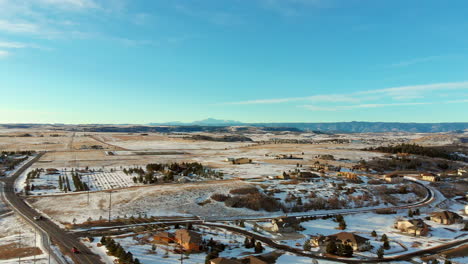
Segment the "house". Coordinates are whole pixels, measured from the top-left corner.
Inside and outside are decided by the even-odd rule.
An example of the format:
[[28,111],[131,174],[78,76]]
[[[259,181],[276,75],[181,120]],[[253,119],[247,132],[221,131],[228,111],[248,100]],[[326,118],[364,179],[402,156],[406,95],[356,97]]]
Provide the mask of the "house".
[[194,251],[200,251],[201,249],[202,238],[201,235],[195,232],[188,230],[184,229],[180,229],[176,231],[175,236],[175,241],[184,248],[184,250],[191,252]]
[[252,160],[247,158],[235,158],[237,159],[233,159],[232,162],[234,164],[245,164],[252,163]]
[[435,222],[446,225],[449,225],[457,223],[462,223],[464,218],[456,213],[449,211],[443,211],[441,212],[435,212],[431,214],[430,219]]
[[459,168],[457,171],[457,175],[460,176],[468,176],[468,167],[462,167],[464,168]]
[[[264,257],[260,256],[249,256],[245,258],[242,259],[248,261],[245,263],[251,264],[267,264],[272,262],[268,262]],[[242,262],[244,263],[246,262]]]
[[405,233],[417,236],[424,236],[428,234],[429,230],[429,226],[421,219],[410,219],[408,220],[399,220],[396,222],[394,227],[400,231],[404,233]]
[[421,173],[420,176],[421,176],[423,180],[428,181],[435,182],[440,181],[440,177],[431,173]]
[[396,173],[389,173],[384,176],[384,180],[388,182],[389,183],[400,183],[402,182],[404,178],[403,176]]
[[241,264],[243,263],[239,260],[235,259],[231,259],[220,257],[213,259],[210,260],[210,264]]
[[309,241],[312,247],[320,247],[326,245],[326,244],[329,240],[329,238],[325,236],[321,235],[317,235],[319,236],[313,236]]
[[300,171],[302,172],[298,172],[297,175],[298,178],[306,179],[319,178],[320,178],[320,176],[314,173],[305,171]]
[[371,245],[370,244],[369,239],[366,238],[349,232],[341,232],[336,234],[328,236],[328,240],[334,240],[336,244],[337,243],[339,244],[348,245],[352,247],[354,251],[366,251],[371,249]]
[[162,244],[166,244],[173,243],[175,239],[174,234],[167,232],[159,232],[155,234],[153,238],[153,243]]
[[346,179],[355,180],[359,180],[359,179],[356,173],[350,172],[340,172],[339,171],[338,176],[342,176],[348,178]]
[[46,174],[50,175],[51,174],[59,174],[59,170],[58,170],[54,168],[49,168],[47,169],[46,170]]
[[300,222],[296,217],[278,217],[280,218],[275,218],[271,220],[272,226],[271,231],[276,232],[293,232],[297,231],[301,229]]

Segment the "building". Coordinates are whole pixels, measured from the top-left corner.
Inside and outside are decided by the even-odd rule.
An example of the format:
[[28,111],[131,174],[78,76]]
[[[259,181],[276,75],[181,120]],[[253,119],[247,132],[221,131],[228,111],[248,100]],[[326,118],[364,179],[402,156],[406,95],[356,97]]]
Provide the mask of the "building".
[[359,180],[359,178],[356,173],[350,172],[339,172],[338,175],[341,176],[342,176],[350,180]]
[[421,173],[420,175],[422,178],[422,180],[433,182],[435,182],[440,181],[440,177],[431,173]]
[[239,260],[235,259],[231,259],[220,257],[213,259],[210,260],[210,264],[241,264],[243,263]]
[[252,264],[268,264],[272,262],[268,262],[264,257],[260,256],[249,256],[245,258],[242,259],[248,261],[245,263]]
[[252,163],[252,160],[247,158],[235,158],[237,159],[233,159],[232,162],[234,164],[247,164]]
[[460,176],[468,176],[468,167],[462,167],[464,168],[459,168],[457,171],[457,175]]
[[175,240],[178,244],[182,246],[184,250],[191,252],[196,252],[201,250],[201,247],[202,239],[201,235],[195,232],[188,230],[184,229],[180,229],[176,231],[175,236]]
[[272,226],[271,231],[276,232],[293,232],[303,229],[300,225],[300,221],[295,217],[278,217],[280,218],[275,218],[271,220]]
[[308,179],[316,178],[320,178],[320,176],[314,173],[306,171],[302,171],[297,173],[297,178]]
[[456,213],[449,211],[443,211],[441,212],[435,212],[431,214],[430,219],[435,222],[446,225],[449,225],[457,223],[462,223],[464,218]]
[[50,168],[46,169],[46,174],[50,175],[51,174],[59,174],[59,170],[54,168]]
[[404,178],[403,176],[396,173],[389,173],[384,176],[384,180],[388,182],[389,183],[400,183],[402,182]]
[[175,239],[174,234],[167,232],[159,232],[155,234],[153,238],[153,243],[162,244],[166,244],[173,243]]
[[408,220],[399,220],[396,222],[394,227],[400,231],[404,233],[405,233],[417,236],[424,236],[428,234],[429,232],[429,226],[421,219],[410,219]]
[[371,249],[371,245],[370,244],[369,239],[366,238],[349,232],[341,232],[336,234],[328,236],[328,240],[333,240],[338,244],[348,245],[352,247],[354,251],[366,251]]

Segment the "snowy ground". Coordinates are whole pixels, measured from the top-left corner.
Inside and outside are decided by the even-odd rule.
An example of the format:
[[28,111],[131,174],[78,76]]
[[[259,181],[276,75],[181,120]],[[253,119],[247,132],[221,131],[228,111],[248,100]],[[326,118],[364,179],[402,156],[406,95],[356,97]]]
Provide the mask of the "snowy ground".
[[[220,181],[218,182],[190,183],[191,184],[173,184],[159,185],[125,189],[116,191],[112,193],[112,217],[115,218],[141,214],[151,216],[162,216],[193,215],[205,217],[221,217],[243,215],[260,215],[263,213],[246,209],[238,208],[227,208],[223,203],[213,202],[203,205],[199,205],[196,203],[206,201],[213,193],[218,192],[227,193],[232,189],[247,186],[247,183],[240,181]],[[90,203],[87,202],[88,197],[87,193],[73,194],[58,196],[36,197],[30,199],[29,201],[34,207],[48,215],[54,220],[64,223],[72,223],[74,218],[77,223],[84,222],[90,217],[94,220],[101,218],[107,218],[108,212],[108,204],[110,196],[108,192],[95,192],[89,194]]]
[[[152,248],[153,243],[150,242],[154,239],[150,233],[135,235],[127,235],[113,237],[115,241],[121,244],[126,251],[132,252],[133,256],[139,259],[141,263],[145,264],[162,263],[179,263],[181,255],[173,252],[179,247],[175,244],[171,244],[167,245],[157,244],[154,252]],[[198,232],[207,241],[211,239],[224,244],[228,247],[218,255],[221,257],[232,258],[241,258],[250,255],[255,255],[253,248],[247,250],[243,245],[245,237],[241,235],[219,228],[211,228],[199,226],[194,226],[194,231]],[[114,258],[107,255],[104,247],[98,247],[97,244],[102,237],[95,237],[93,243],[85,242],[93,251],[101,256],[107,263],[111,264]],[[206,252],[199,252],[201,253],[184,254],[184,263],[195,264],[201,264],[205,263]],[[262,254],[271,252],[273,249],[263,245],[264,249]],[[171,228],[167,231],[174,233],[175,229]]]

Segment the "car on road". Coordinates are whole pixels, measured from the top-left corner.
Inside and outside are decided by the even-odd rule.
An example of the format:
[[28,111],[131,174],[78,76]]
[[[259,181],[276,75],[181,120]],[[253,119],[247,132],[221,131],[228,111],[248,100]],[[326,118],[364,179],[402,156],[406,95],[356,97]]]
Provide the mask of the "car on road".
[[43,216],[38,215],[40,216],[34,216],[33,219],[37,221],[44,219],[41,217]]
[[71,249],[72,253],[77,254],[81,252],[75,247],[72,247],[72,251]]

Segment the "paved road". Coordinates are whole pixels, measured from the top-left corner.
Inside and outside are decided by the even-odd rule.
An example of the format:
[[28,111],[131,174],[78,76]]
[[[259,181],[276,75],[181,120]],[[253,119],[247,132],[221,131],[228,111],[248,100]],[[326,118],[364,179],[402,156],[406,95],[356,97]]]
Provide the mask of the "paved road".
[[[14,181],[28,168],[41,157],[45,153],[40,153],[36,158],[27,163],[15,173],[9,177],[3,179],[3,189],[4,195],[7,201],[18,214],[36,227],[36,229],[40,230],[44,245],[48,244],[46,239],[48,234],[53,244],[57,245],[63,252],[65,251],[70,256],[74,263],[81,264],[96,264],[103,263],[99,257],[93,253],[85,246],[80,242],[78,237],[73,234],[70,234],[64,231],[51,221],[47,219],[36,221],[32,218],[40,214],[38,212],[26,204],[21,197],[16,194],[14,190]],[[78,254],[71,254],[70,251],[72,247],[75,247],[82,253]],[[62,262],[59,257],[56,261]]]

